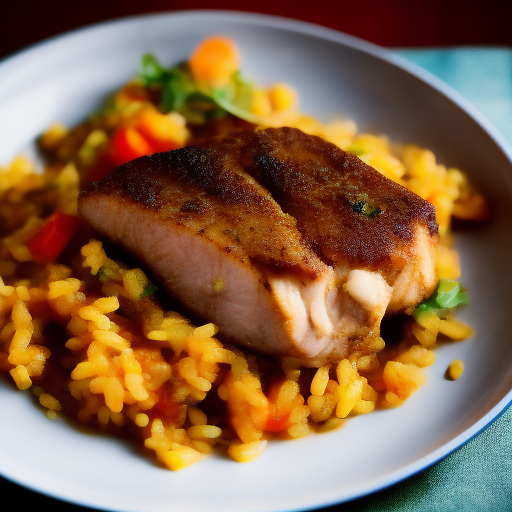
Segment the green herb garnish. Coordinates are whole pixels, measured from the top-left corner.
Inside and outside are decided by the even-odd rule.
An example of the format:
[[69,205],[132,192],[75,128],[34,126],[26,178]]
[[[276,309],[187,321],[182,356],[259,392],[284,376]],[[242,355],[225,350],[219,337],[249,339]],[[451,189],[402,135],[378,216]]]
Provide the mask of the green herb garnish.
[[368,203],[364,201],[357,201],[351,205],[353,212],[360,213],[370,218],[374,218],[382,212],[381,208],[372,206]]
[[152,283],[149,283],[143,290],[139,297],[139,299],[145,298],[152,295],[153,294],[158,290],[158,287]]
[[467,290],[464,288],[455,280],[441,279],[431,297],[418,305],[414,312],[415,315],[429,311],[444,312],[469,303],[469,298]]
[[231,80],[226,86],[219,88],[211,88],[203,87],[194,81],[186,63],[182,63],[169,68],[164,68],[153,55],[147,54],[142,57],[138,78],[144,86],[158,90],[160,94],[160,109],[164,112],[176,111],[184,116],[188,122],[195,124],[201,124],[213,119],[218,119],[229,113],[235,116],[253,123],[258,123],[258,118],[249,111],[254,86],[237,72],[234,73]]

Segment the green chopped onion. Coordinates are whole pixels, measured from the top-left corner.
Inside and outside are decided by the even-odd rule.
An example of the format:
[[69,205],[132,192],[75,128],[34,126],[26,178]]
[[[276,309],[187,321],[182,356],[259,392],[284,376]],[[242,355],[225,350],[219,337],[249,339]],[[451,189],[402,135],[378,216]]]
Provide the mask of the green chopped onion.
[[144,289],[141,294],[140,293],[139,299],[145,298],[152,295],[153,294],[158,290],[158,287],[152,283],[149,283]]

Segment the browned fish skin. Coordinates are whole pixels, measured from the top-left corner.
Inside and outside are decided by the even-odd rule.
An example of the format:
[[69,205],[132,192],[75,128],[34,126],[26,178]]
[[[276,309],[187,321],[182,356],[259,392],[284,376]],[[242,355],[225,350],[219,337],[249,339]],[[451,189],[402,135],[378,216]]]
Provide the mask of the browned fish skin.
[[[219,140],[212,139],[204,147],[214,148],[219,152],[238,153],[238,159],[244,162],[245,170],[267,189],[284,211],[297,219],[299,228],[305,238],[323,260],[330,264],[347,261],[351,267],[370,268],[381,271],[392,263],[397,251],[404,251],[414,238],[417,224],[423,225],[431,236],[436,236],[438,231],[434,207],[409,190],[386,178],[357,157],[318,137],[309,135],[297,129],[286,127],[243,133]],[[356,206],[360,201],[375,209],[380,209],[381,213],[372,216],[358,212]]]
[[[116,169],[108,177],[79,195],[79,211],[92,226],[139,257],[161,278],[164,286],[194,313],[218,324],[221,332],[241,344],[266,353],[298,357],[313,367],[348,355],[351,345],[368,346],[379,336],[380,322],[386,310],[399,311],[417,303],[434,288],[433,251],[437,234],[434,208],[414,194],[386,179],[364,163],[327,142],[292,128],[240,132],[228,137],[211,139],[195,146],[136,159]],[[214,282],[222,282],[222,290],[215,291]]]
[[246,262],[250,259],[316,276],[324,266],[307,245],[302,242],[294,218],[283,213],[268,192],[243,172],[238,162],[228,155],[218,158],[211,151],[197,147],[187,147],[176,151],[151,155],[125,164],[106,177],[100,184],[94,183],[81,198],[96,194],[107,195],[133,205],[141,206],[164,218],[168,218],[213,241]]

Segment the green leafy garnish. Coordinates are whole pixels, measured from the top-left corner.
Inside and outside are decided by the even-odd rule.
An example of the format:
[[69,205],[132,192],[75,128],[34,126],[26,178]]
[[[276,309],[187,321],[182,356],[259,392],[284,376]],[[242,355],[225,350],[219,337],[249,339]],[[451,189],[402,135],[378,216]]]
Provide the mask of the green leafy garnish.
[[469,303],[469,298],[467,290],[464,288],[455,280],[441,279],[438,284],[436,289],[430,298],[424,301],[415,309],[414,314],[415,315],[429,311],[441,312],[447,310],[451,310],[459,306],[466,305]]
[[143,290],[139,297],[139,299],[145,298],[152,295],[153,294],[158,290],[158,287],[152,283],[149,283]]
[[211,93],[213,99],[217,105],[226,111],[235,116],[255,124],[259,122],[258,117],[250,112],[250,107],[254,88],[252,83],[246,80],[239,72],[235,72],[230,83],[226,87],[213,89]]
[[152,54],[146,54],[142,58],[138,77],[142,85],[160,91],[160,109],[164,112],[176,111],[184,116],[188,122],[195,124],[201,124],[213,119],[218,119],[229,113],[235,116],[253,123],[258,123],[258,118],[249,111],[253,87],[251,83],[242,77],[239,72],[235,72],[227,85],[220,88],[207,88],[194,81],[186,63],[182,63],[169,68],[164,68]]

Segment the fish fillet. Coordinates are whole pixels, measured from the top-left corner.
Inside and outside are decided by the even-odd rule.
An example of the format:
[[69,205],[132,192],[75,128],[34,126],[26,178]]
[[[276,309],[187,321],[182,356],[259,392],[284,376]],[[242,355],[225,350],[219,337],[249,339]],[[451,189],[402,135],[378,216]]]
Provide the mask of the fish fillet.
[[240,132],[165,153],[142,157],[119,167],[100,182],[93,184],[79,196],[79,212],[98,232],[130,251],[158,276],[165,288],[194,314],[218,325],[222,336],[245,347],[271,355],[296,357],[309,366],[317,366],[346,357],[353,349],[368,354],[380,343],[380,324],[384,315],[410,309],[431,293],[436,284],[434,251],[438,236],[433,206],[403,187],[387,179],[359,159],[321,139],[291,128],[283,128]]

